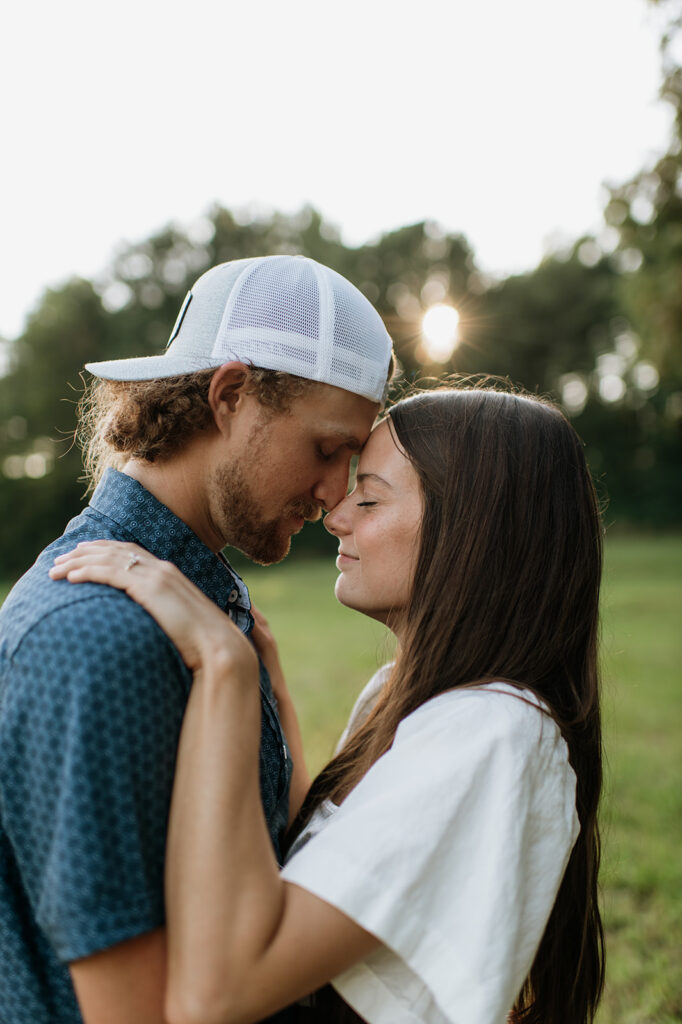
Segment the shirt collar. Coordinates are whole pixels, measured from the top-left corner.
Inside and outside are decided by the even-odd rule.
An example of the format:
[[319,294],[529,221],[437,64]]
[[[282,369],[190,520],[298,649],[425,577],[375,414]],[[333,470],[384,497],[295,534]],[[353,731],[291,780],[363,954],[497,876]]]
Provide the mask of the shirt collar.
[[161,559],[173,562],[180,570],[223,610],[229,610],[238,621],[241,617],[238,611],[250,612],[250,600],[246,586],[224,556],[213,553],[185,523],[133,478],[112,468],[107,468],[92,497],[88,507],[114,521],[137,543]]

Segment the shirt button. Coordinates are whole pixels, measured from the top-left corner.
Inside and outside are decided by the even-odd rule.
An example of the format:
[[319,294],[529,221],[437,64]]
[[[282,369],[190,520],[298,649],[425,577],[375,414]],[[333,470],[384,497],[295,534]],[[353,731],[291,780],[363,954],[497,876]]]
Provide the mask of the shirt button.
[[233,604],[238,600],[239,595],[239,591],[235,588],[231,590],[228,596],[228,603]]

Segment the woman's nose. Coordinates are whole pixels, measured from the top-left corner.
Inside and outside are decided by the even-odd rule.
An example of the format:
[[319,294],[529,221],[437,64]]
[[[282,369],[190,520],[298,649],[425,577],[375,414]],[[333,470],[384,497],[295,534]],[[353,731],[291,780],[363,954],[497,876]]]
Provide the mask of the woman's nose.
[[347,497],[336,505],[332,511],[328,512],[324,519],[323,524],[326,530],[331,534],[335,536],[340,536],[347,532],[349,528],[345,511],[347,501]]
[[347,494],[350,466],[350,454],[347,459],[339,460],[337,464],[330,466],[313,490],[313,496],[325,509],[332,510],[340,504]]

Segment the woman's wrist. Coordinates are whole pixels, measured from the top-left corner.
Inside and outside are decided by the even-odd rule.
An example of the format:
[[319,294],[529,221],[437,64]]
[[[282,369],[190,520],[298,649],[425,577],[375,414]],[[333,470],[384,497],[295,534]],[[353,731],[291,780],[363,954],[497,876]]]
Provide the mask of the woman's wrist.
[[203,638],[198,647],[198,661],[194,669],[195,677],[199,676],[209,684],[220,686],[228,685],[234,688],[243,687],[249,691],[258,681],[258,659],[256,653],[247,641],[240,650],[235,651],[233,642],[228,647],[214,636],[214,634]]

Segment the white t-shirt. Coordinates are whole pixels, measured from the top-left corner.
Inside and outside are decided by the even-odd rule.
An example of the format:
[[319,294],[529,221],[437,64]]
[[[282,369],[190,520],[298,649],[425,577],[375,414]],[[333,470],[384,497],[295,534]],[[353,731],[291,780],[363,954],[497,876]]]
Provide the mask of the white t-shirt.
[[[532,696],[499,682],[477,688],[449,691],[430,700],[401,722],[392,745],[339,807],[328,801],[319,807],[291,851],[282,876],[336,907],[382,941],[382,947],[332,981],[337,991],[369,1024],[503,1024],[532,964],[579,828],[575,804],[575,776],[569,764],[567,747],[557,727]],[[373,678],[360,696],[350,720],[351,731],[363,721],[386,677],[385,668]]]

